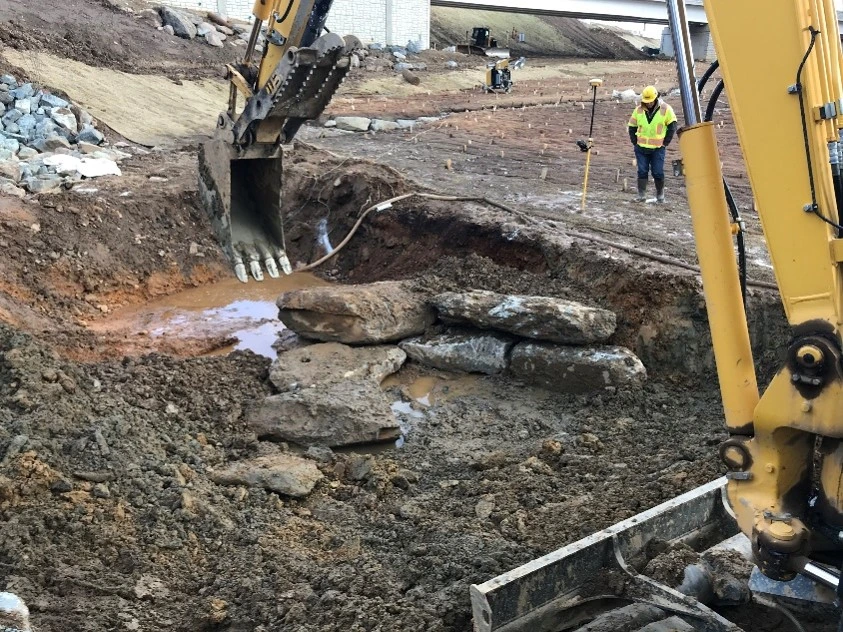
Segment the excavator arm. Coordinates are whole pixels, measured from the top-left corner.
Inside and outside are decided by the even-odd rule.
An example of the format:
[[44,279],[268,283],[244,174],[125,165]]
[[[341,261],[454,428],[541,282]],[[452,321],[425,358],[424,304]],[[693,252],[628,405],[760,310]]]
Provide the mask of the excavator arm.
[[[322,32],[333,0],[256,0],[253,10],[254,22],[243,62],[226,66],[230,84],[227,110],[220,114],[215,135],[199,149],[200,191],[203,205],[210,216],[217,238],[233,265],[237,277],[245,283],[250,276],[261,281],[264,269],[272,278],[292,271],[285,251],[284,226],[281,211],[283,146],[291,143],[302,124],[321,115],[350,69],[351,56],[361,43],[354,37]],[[256,60],[259,38],[265,29],[265,46],[260,58]]]
[[[843,279],[843,181],[840,174],[843,161],[843,55],[834,0],[705,0],[705,9],[753,193],[790,330],[790,339],[783,342],[784,364],[766,388],[758,388],[734,247],[734,235],[742,229],[730,213],[713,124],[702,117],[683,0],[667,0],[686,125],[678,132],[681,157],[674,169],[685,177],[728,435],[719,450],[727,476],[470,589],[476,630],[588,630],[695,630],[740,631],[739,627],[707,607],[715,580],[704,567],[687,568],[682,586],[667,587],[635,570],[629,560],[642,559],[650,542],[682,543],[707,553],[719,549],[741,554],[754,564],[748,593],[757,604],[772,596],[810,612],[824,611],[821,629],[843,629],[840,611],[840,571],[843,560]],[[633,622],[652,615],[661,627]]]
[[772,3],[761,0],[706,0],[705,6],[733,116],[784,308],[791,330],[784,365],[759,398],[734,264],[712,123],[689,124],[679,136],[682,153],[724,406],[729,439],[720,447],[721,456],[728,469],[728,498],[741,530],[751,540],[757,564],[766,575],[777,580],[792,580],[805,558],[822,559],[839,569],[843,558],[843,346],[841,342],[843,237],[840,136],[843,125],[843,92],[840,36],[833,0],[794,0]]

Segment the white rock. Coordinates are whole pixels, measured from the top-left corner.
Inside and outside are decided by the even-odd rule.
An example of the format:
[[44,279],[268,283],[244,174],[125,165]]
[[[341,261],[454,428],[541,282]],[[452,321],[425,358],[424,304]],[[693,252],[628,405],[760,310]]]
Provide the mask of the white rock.
[[371,123],[371,119],[363,117],[336,117],[336,127],[341,130],[357,132],[363,132],[368,131]]
[[78,132],[78,125],[77,120],[72,111],[68,108],[54,108],[51,113],[51,119],[61,127],[75,134]]

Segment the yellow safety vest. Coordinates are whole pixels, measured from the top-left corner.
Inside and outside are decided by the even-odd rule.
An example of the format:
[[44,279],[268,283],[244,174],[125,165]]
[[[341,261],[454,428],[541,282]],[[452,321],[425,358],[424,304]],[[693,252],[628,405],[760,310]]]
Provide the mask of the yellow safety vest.
[[629,122],[629,127],[637,127],[637,145],[643,148],[659,148],[663,146],[667,130],[667,126],[671,123],[677,121],[676,115],[670,105],[660,102],[659,107],[651,121],[648,121],[646,110],[641,104],[634,111]]

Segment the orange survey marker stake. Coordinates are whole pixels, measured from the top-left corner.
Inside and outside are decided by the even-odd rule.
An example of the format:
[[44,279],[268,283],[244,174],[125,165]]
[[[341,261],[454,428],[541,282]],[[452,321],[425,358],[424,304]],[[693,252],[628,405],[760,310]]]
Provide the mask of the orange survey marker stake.
[[593,147],[593,132],[596,101],[596,96],[597,88],[603,84],[603,79],[593,79],[589,82],[592,88],[592,107],[589,134],[586,141],[578,140],[577,144],[581,151],[586,153],[586,161],[583,188],[582,195],[581,210],[585,210],[586,198],[590,166],[591,151]]

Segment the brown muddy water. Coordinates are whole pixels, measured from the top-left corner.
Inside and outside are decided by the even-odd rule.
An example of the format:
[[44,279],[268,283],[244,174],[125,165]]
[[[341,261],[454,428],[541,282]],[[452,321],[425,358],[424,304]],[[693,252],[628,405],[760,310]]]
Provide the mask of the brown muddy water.
[[272,345],[285,327],[278,318],[277,297],[284,292],[307,287],[327,285],[326,281],[308,273],[297,273],[284,277],[257,282],[242,283],[233,278],[163,297],[141,305],[116,310],[108,319],[90,326],[95,331],[101,333],[115,333],[148,338],[154,344],[180,339],[224,339],[227,343],[205,355],[224,355],[236,350],[248,350],[273,359],[278,355]]

